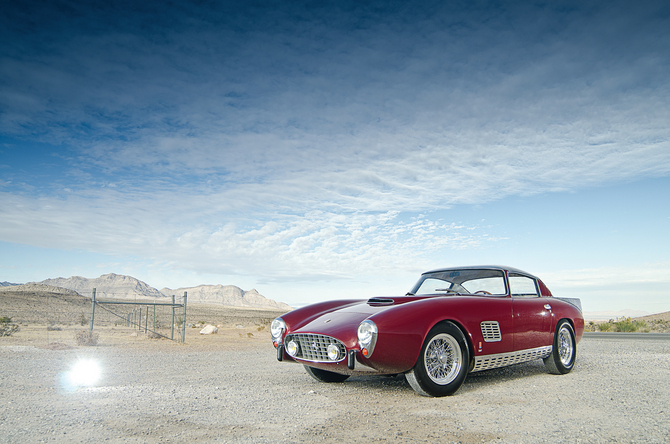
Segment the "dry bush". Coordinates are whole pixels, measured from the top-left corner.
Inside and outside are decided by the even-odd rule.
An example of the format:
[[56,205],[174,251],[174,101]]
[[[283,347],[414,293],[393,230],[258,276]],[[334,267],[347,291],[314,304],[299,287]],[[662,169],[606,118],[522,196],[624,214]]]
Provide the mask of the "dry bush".
[[6,316],[2,316],[4,317],[0,317],[0,337],[5,336],[10,336],[14,333],[18,332],[20,329],[18,324],[11,323],[11,318]]
[[19,326],[17,324],[7,323],[0,323],[0,337],[5,336],[10,336],[20,330]]
[[155,332],[149,331],[151,332],[148,332],[146,336],[147,336],[148,339],[161,339],[162,337],[163,336]]
[[82,331],[78,331],[75,335],[75,340],[77,345],[82,346],[93,346],[97,345],[99,335],[98,334],[88,330],[84,330]]

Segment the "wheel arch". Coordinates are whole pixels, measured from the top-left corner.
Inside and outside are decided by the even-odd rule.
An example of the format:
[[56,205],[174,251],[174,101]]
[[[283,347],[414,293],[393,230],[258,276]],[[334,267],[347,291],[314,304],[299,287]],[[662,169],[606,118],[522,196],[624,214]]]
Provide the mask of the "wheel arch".
[[572,329],[574,334],[576,335],[575,325],[573,319],[572,319],[568,317],[558,317],[558,318],[555,323],[553,323],[551,332],[552,338],[552,343],[553,341],[553,337],[556,333],[556,328],[563,320],[567,321],[570,325]]
[[[466,344],[469,358],[468,367],[468,374],[474,366],[474,351],[472,339],[471,335],[463,325],[458,321],[454,319],[443,319],[436,322],[425,332],[422,343],[423,344],[431,331],[436,327],[442,324],[450,323],[457,327],[461,332],[466,340]],[[420,354],[417,358],[417,362],[420,358]]]

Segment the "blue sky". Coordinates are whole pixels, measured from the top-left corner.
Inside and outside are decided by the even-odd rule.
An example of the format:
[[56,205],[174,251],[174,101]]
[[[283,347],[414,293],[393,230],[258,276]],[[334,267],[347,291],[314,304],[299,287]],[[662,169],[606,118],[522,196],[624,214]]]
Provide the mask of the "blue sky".
[[670,6],[666,1],[523,2],[312,2],[200,3],[57,1],[47,3],[22,1],[6,4],[0,22],[0,281],[24,282],[77,275],[93,278],[109,272],[132,275],[157,288],[217,284],[236,285],[294,305],[332,298],[405,293],[423,271],[444,266],[504,263],[541,276],[555,295],[581,297],[586,311],[634,309],[655,312],[670,311],[670,25]]

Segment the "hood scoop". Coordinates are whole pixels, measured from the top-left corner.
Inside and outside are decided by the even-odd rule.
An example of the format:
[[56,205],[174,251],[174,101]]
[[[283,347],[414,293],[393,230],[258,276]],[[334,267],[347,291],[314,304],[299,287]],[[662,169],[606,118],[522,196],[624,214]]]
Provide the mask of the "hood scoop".
[[395,301],[392,299],[388,298],[384,298],[374,297],[375,298],[370,298],[367,302],[369,305],[380,306],[394,305]]

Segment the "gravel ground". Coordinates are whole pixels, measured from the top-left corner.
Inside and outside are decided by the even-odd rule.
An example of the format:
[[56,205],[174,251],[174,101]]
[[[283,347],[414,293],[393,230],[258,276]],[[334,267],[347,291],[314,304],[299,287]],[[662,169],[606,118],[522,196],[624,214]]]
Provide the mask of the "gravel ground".
[[[579,345],[576,367],[568,376],[547,375],[541,360],[507,368],[471,374],[456,395],[445,398],[425,398],[414,393],[403,377],[354,377],[342,384],[322,384],[311,379],[300,365],[277,362],[271,344],[258,342],[220,350],[185,347],[83,347],[67,350],[48,350],[30,346],[0,344],[0,442],[125,442],[129,443],[190,442],[273,443],[323,442],[465,443],[602,442],[670,443],[670,340],[643,340],[611,337],[585,337]],[[64,375],[79,358],[94,358],[103,368],[102,378],[94,387],[66,387]]]

